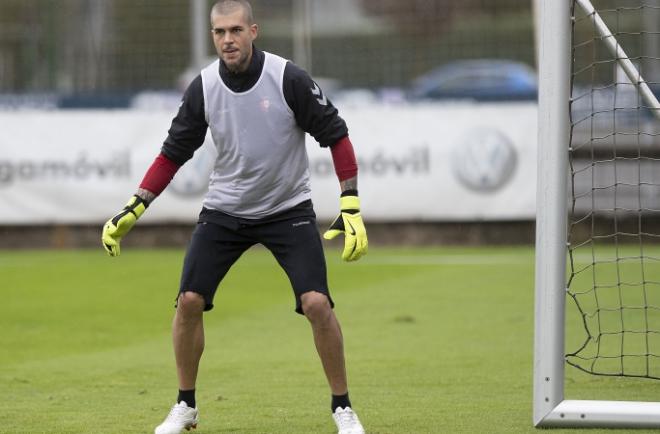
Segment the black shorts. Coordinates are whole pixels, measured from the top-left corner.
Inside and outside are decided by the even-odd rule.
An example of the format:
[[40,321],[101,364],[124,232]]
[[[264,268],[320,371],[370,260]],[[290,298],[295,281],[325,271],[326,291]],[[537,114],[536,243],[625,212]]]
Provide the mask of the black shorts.
[[302,314],[301,295],[306,292],[315,291],[325,294],[333,308],[334,304],[329,294],[325,259],[313,209],[310,201],[306,201],[292,209],[266,219],[254,220],[239,218],[214,210],[204,208],[200,214],[198,223],[192,235],[184,261],[179,293],[189,291],[201,294],[205,301],[205,310],[212,310],[215,293],[221,281],[238,258],[251,246],[260,243],[270,250],[289,278],[295,295],[296,303],[295,311]]

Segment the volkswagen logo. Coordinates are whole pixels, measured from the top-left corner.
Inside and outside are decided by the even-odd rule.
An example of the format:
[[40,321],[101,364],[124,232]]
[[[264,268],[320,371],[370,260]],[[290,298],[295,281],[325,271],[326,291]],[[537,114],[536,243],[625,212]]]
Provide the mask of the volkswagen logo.
[[453,172],[457,179],[466,187],[477,192],[487,193],[496,191],[506,184],[511,178],[516,169],[517,161],[516,151],[510,139],[498,130],[490,128],[477,128],[464,136],[458,141],[451,154],[451,160]]
[[173,193],[179,196],[188,197],[195,197],[200,196],[206,193],[208,189],[209,181],[210,176],[213,170],[217,154],[216,149],[211,140],[207,140],[195,153],[192,159],[185,164],[179,169],[168,188]]

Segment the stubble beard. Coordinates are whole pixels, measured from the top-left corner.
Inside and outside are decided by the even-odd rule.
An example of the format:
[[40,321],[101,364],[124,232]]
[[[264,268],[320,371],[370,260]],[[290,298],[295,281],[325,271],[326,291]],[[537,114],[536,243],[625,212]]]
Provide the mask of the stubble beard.
[[240,52],[240,56],[239,56],[238,60],[230,63],[223,59],[225,65],[230,72],[234,73],[238,73],[245,72],[249,65],[248,59],[249,53],[244,53]]

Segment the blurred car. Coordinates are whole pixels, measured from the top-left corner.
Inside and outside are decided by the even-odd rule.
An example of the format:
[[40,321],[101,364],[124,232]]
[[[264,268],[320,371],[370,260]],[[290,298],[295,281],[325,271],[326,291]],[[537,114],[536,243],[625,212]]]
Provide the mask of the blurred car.
[[474,59],[451,62],[434,69],[413,81],[409,91],[409,97],[414,100],[425,99],[469,99],[477,101],[508,101],[537,100],[537,76],[535,70],[523,63],[509,60],[485,59]]

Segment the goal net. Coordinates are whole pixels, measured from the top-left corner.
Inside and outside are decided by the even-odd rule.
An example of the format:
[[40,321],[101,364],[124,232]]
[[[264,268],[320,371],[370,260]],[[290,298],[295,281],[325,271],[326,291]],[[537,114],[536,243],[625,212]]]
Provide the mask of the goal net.
[[537,211],[534,396],[534,425],[542,426],[660,427],[660,403],[622,401],[570,400],[564,398],[564,368],[566,364],[595,375],[660,379],[660,103],[660,0],[539,0],[539,163]]
[[[660,240],[660,120],[654,116],[653,89],[658,84],[660,67],[660,2],[599,2],[597,11],[576,1],[573,8],[572,51],[569,164],[571,195],[568,245],[569,263],[568,293],[575,305],[584,332],[568,343],[567,363],[585,371],[599,375],[641,377],[660,379],[660,251],[656,248]],[[628,72],[623,61],[630,62]]]

